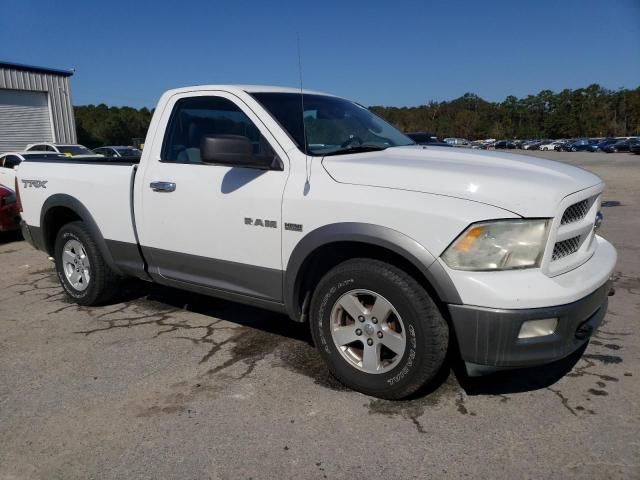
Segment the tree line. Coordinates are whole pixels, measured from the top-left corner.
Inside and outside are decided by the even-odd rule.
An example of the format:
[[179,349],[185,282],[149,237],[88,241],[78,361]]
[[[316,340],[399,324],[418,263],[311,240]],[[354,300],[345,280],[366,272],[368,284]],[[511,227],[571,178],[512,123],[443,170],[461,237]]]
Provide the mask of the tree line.
[[546,89],[535,95],[529,95],[525,98],[507,97],[503,102],[489,102],[472,93],[468,93],[454,100],[438,102],[434,101],[415,107],[391,107],[375,106],[370,109],[403,131],[429,131],[441,137],[462,137],[472,139],[499,138],[567,138],[601,136],[630,136],[640,134],[640,87],[633,89],[608,90],[596,84],[584,88],[566,89],[556,93]]
[[137,140],[143,143],[153,112],[147,108],[136,109],[131,107],[109,107],[105,104],[74,107],[77,134],[79,143],[90,148],[109,145],[131,145]]
[[[511,95],[501,102],[489,102],[472,93],[467,93],[456,99],[448,101],[430,101],[423,105],[412,107],[394,107],[374,106],[370,109],[403,131],[429,131],[441,137],[462,137],[470,139],[499,138],[566,138],[600,136],[627,136],[640,134],[640,88],[612,90],[594,84],[585,88],[567,89],[555,93],[548,89],[521,99]],[[106,145],[131,145],[136,138],[144,141],[153,110],[127,107],[111,107],[101,104],[74,107],[79,143],[91,148]]]

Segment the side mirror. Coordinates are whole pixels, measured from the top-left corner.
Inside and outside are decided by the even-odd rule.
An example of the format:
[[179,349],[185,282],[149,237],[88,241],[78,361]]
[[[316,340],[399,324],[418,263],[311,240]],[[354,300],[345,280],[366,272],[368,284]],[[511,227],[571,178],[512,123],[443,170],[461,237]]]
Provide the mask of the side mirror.
[[237,135],[207,135],[202,137],[200,144],[200,151],[202,162],[207,163],[224,165],[234,167],[241,167],[263,169],[270,169],[274,159],[267,156],[253,154],[253,146],[248,137]]

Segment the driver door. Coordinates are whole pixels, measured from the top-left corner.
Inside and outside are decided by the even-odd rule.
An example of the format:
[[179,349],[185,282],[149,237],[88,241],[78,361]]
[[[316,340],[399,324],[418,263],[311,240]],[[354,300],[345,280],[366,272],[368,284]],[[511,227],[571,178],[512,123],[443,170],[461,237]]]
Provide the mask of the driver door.
[[[282,302],[281,204],[288,171],[288,159],[271,134],[256,116],[240,99],[226,92],[217,91],[198,94],[176,94],[169,102],[157,131],[166,133],[164,139],[154,139],[152,150],[136,180],[136,220],[142,251],[149,264],[149,273],[159,281],[184,286],[192,285],[223,292],[278,302]],[[281,169],[262,170],[202,163],[200,156],[200,142],[204,135],[240,135],[250,138],[255,154],[270,150],[281,159]]]

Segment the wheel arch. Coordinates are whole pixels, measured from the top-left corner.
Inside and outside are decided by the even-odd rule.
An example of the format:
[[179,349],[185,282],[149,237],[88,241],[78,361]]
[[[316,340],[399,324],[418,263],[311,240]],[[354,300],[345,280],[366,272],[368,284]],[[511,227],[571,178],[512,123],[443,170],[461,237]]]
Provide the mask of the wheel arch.
[[284,277],[284,302],[288,315],[296,321],[305,322],[310,293],[321,276],[338,263],[356,256],[365,257],[369,256],[387,261],[407,270],[413,275],[443,303],[461,303],[459,295],[449,276],[436,259],[425,247],[410,237],[396,230],[386,227],[372,224],[352,222],[343,222],[324,226],[312,231],[300,240],[290,255]]
[[66,194],[54,194],[45,201],[41,210],[40,222],[40,226],[42,234],[43,249],[52,257],[55,251],[55,240],[58,232],[64,225],[73,221],[82,221],[89,231],[106,263],[117,273],[121,273],[115,262],[104,238],[97,224],[87,208],[76,198]]

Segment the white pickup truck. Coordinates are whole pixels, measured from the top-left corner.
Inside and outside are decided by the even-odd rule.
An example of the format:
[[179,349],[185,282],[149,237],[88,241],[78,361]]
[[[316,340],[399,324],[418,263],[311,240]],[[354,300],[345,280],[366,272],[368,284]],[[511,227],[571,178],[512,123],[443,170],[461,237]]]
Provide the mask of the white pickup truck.
[[326,94],[275,87],[213,85],[166,91],[155,110],[139,164],[109,158],[25,159],[17,170],[24,237],[54,258],[61,287],[80,305],[107,303],[117,292],[120,278],[128,276],[283,312],[297,322],[308,322],[316,345],[332,373],[348,386],[367,394],[393,399],[406,397],[429,383],[443,366],[448,351],[459,354],[471,375],[502,369],[544,364],[565,357],[584,344],[605,315],[616,256],[615,247],[595,233],[602,220],[600,210],[603,182],[591,173],[563,164],[526,156],[414,145],[412,140],[356,103]]

